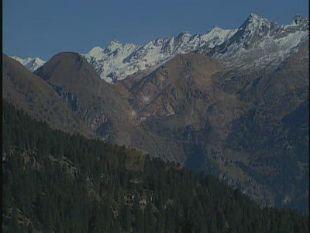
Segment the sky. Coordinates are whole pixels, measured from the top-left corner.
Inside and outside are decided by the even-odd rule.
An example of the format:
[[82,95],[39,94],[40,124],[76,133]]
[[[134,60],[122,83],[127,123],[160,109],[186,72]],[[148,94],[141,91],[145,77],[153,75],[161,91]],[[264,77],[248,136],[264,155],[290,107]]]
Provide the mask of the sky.
[[85,53],[95,46],[106,47],[112,39],[125,43],[141,44],[153,39],[172,36],[184,31],[194,34],[207,32],[215,26],[226,28],[238,28],[252,12],[265,17],[280,24],[289,24],[295,15],[300,15],[308,17],[308,0],[217,0],[213,1],[205,0],[87,0],[3,0],[3,49],[6,54],[21,56],[40,57],[46,60],[59,52],[70,51]]

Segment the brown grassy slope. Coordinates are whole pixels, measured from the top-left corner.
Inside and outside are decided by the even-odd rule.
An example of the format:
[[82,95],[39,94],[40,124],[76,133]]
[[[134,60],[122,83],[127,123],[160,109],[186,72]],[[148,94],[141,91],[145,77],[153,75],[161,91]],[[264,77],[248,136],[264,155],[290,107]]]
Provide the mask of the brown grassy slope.
[[[308,127],[307,118],[295,116],[307,112],[308,86],[308,44],[302,44],[298,51],[285,61],[275,70],[267,72],[263,70],[259,72],[232,70],[226,70],[215,61],[203,55],[195,54],[179,55],[146,76],[132,82],[126,81],[125,85],[130,93],[130,101],[137,115],[141,126],[149,133],[155,135],[162,140],[174,144],[174,148],[167,145],[164,146],[163,157],[170,150],[175,150],[181,162],[194,169],[200,169],[217,175],[238,187],[260,202],[280,206],[300,208],[306,203],[306,179],[307,169],[305,169],[307,149],[304,138],[304,130]],[[291,137],[292,131],[299,138],[303,138],[301,143]],[[294,120],[291,124],[287,119]]]
[[44,121],[50,124],[50,126],[67,132],[79,133],[88,136],[93,135],[91,131],[85,126],[81,120],[70,111],[57,94],[50,86],[39,77],[30,72],[21,64],[5,55],[3,55],[3,74],[2,78],[3,84],[3,98],[17,107],[24,110],[35,119]]

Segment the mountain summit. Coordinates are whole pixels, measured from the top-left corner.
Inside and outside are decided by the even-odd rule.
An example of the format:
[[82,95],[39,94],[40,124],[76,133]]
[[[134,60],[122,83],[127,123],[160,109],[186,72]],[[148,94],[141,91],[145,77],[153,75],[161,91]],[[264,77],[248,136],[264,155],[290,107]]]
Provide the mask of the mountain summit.
[[[158,38],[142,45],[138,45],[129,43],[124,43],[114,40],[105,48],[97,46],[93,48],[86,54],[82,54],[90,64],[92,64],[100,77],[102,79],[109,83],[114,83],[131,75],[143,72],[150,72],[156,69],[160,65],[166,62],[178,54],[189,53],[195,51],[201,52],[220,60],[230,67],[234,66],[241,67],[246,69],[266,66],[271,67],[275,67],[289,55],[301,42],[305,41],[308,36],[309,20],[301,16],[296,16],[291,24],[285,26],[276,24],[261,16],[251,13],[244,22],[238,29],[224,29],[216,27],[206,33],[192,35],[187,32],[182,32],[178,35],[166,38]],[[33,71],[45,63],[38,58],[33,59],[29,58],[25,59],[21,59],[17,57],[12,57]]]
[[297,47],[309,38],[307,27],[304,25],[309,25],[309,20],[294,20],[294,23],[284,26],[271,22],[265,18],[251,13],[250,15],[241,26],[240,26],[235,34],[220,45],[211,50],[207,48],[204,50],[211,56],[220,60],[229,67],[237,67],[241,69],[252,69],[256,70],[264,68],[273,69],[293,53],[296,51]]
[[46,62],[40,58],[36,57],[37,58],[33,58],[29,57],[23,58],[16,56],[12,56],[13,60],[14,59],[23,65],[29,70],[32,71],[34,71],[40,67]]
[[192,35],[187,32],[182,32],[176,36],[165,38],[158,38],[148,42],[143,45],[123,44],[114,41],[105,49],[98,47],[96,47],[84,55],[88,61],[92,64],[100,75],[101,78],[110,83],[124,79],[129,75],[135,74],[135,73],[147,70],[153,70],[176,55],[187,53],[197,50],[203,47],[208,47],[212,48],[222,43],[234,34],[235,30],[227,30],[219,28],[214,28],[214,29],[204,34],[200,34]]

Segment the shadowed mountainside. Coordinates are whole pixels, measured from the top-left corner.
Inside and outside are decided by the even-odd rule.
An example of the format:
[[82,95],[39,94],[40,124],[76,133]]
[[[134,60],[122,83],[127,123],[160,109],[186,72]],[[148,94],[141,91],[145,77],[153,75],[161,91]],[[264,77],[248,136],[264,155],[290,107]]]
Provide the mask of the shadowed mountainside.
[[101,80],[91,65],[79,55],[74,53],[62,53],[57,55],[34,73],[39,76],[61,97],[66,105],[90,130],[109,142],[135,147],[155,157],[176,161],[192,169],[215,175],[241,190],[262,204],[296,208],[306,211],[308,200],[308,157],[307,130],[309,126],[308,119],[308,90],[309,84],[308,75],[308,44],[303,42],[295,52],[274,69],[263,69],[259,70],[228,68],[219,62],[205,55],[196,53],[178,55],[156,69],[152,72],[130,77],[114,85],[108,84]]
[[79,133],[89,137],[94,136],[93,132],[86,127],[80,119],[76,116],[72,112],[50,86],[39,77],[29,71],[19,63],[11,58],[3,54],[3,74],[2,78],[3,88],[3,96],[7,101],[24,110],[31,115],[34,119],[42,120],[49,123],[52,127],[63,130],[67,132]]

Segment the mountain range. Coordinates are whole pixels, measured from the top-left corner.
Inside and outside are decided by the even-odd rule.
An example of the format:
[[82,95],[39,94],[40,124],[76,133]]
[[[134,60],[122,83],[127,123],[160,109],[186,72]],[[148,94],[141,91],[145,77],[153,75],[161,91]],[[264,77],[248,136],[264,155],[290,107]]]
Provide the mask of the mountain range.
[[45,62],[45,61],[40,58],[37,57],[35,58],[28,57],[24,58],[19,57],[15,56],[12,56],[12,58],[20,63],[28,69],[28,70],[33,71],[37,69],[42,66]]
[[252,13],[238,29],[227,30],[216,28],[205,34],[197,35],[182,33],[175,37],[154,40],[143,45],[123,44],[114,41],[105,49],[96,47],[86,54],[70,52],[59,53],[37,68],[25,67],[7,56],[3,55],[4,67],[3,74],[4,98],[37,119],[45,121],[52,127],[71,133],[78,133],[90,138],[97,138],[109,142],[136,148],[154,157],[177,162],[182,166],[216,176],[232,186],[238,188],[262,205],[294,208],[306,212],[308,207],[309,181],[308,135],[309,121],[309,19],[296,17],[290,25],[281,26]]
[[[224,29],[216,27],[206,33],[192,35],[183,31],[179,35],[166,38],[158,38],[141,45],[112,41],[105,49],[98,46],[93,48],[87,53],[81,55],[85,57],[89,63],[93,65],[100,76],[100,78],[110,83],[125,79],[127,76],[144,71],[153,70],[159,65],[164,63],[178,54],[184,54],[198,50],[205,52],[214,57],[232,65],[245,66],[249,65],[249,59],[253,61],[256,59],[255,66],[261,66],[265,64],[273,63],[277,64],[285,59],[299,43],[307,38],[308,20],[300,16],[296,16],[291,24],[285,25],[279,25],[255,14],[251,14],[238,29]],[[25,65],[30,71],[34,71],[46,62],[39,58],[21,58],[14,56],[13,58]],[[232,59],[232,56],[238,56],[238,59]]]

